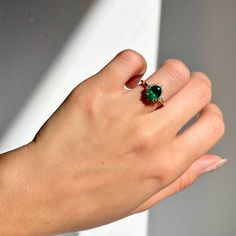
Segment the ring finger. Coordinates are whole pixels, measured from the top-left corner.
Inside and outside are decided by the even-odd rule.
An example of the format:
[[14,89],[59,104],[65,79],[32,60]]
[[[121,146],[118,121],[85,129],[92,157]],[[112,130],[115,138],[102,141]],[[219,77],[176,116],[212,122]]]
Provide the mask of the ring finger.
[[[153,84],[157,83],[162,86],[163,93],[161,97],[165,102],[175,94],[189,81],[190,77],[190,73],[186,65],[185,65],[180,61],[174,59],[170,59],[163,63],[159,70],[150,76],[146,81],[149,84]],[[127,91],[127,95],[129,100],[129,106],[132,106],[136,113],[140,114],[150,112],[156,109],[161,105],[160,103],[146,104],[142,101],[142,93],[144,89],[142,85],[138,85],[138,86],[131,90],[132,91]]]

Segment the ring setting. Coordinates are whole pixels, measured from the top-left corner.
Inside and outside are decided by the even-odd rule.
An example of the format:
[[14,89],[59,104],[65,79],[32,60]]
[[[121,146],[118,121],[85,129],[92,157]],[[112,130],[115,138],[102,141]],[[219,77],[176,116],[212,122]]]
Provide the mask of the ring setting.
[[163,91],[162,87],[163,86],[157,83],[155,84],[148,84],[143,80],[141,80],[141,83],[144,88],[143,95],[144,95],[143,97],[145,101],[145,103],[149,103],[153,104],[154,103],[158,103],[158,102],[162,105],[160,106],[164,106],[164,100],[162,98]]

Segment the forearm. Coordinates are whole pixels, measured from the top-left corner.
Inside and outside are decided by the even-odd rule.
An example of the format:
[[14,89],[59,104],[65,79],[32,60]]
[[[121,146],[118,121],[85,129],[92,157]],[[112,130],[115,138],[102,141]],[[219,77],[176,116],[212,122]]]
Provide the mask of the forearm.
[[28,170],[29,166],[29,163],[33,161],[32,154],[30,151],[30,146],[26,146],[0,155],[0,224],[0,235],[9,236],[20,236],[43,235],[43,222],[40,222],[38,215],[38,208],[36,204],[35,197],[33,194],[35,191],[36,184],[33,184],[33,181],[29,181],[28,177],[32,174],[32,170]]

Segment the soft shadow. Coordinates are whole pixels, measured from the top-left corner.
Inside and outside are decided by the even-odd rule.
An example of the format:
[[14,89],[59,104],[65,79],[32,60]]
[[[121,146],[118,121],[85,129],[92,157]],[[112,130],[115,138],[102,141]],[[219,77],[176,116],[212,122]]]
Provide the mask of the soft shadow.
[[21,0],[0,0],[0,50],[0,112],[0,138],[10,125],[13,119],[15,118],[34,89],[54,60],[73,31],[77,26],[87,11],[94,1],[90,0],[79,1],[75,0]]
[[78,236],[80,234],[78,233],[67,233],[63,234],[55,235],[56,236]]

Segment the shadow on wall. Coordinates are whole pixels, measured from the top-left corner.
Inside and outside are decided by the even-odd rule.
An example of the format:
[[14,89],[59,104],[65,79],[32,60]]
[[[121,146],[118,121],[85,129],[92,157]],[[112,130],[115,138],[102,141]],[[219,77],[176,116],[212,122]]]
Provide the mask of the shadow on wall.
[[56,236],[78,236],[80,234],[78,233],[65,233],[67,234],[63,234],[55,235]]
[[44,0],[40,1],[34,0],[23,0],[19,1],[15,0],[4,1],[0,0],[0,5],[1,29],[0,36],[0,91],[0,139],[12,121],[24,105],[33,90],[56,57],[73,31],[77,26],[93,2],[93,0],[84,0],[80,1],[74,0],[67,1],[63,0]]
[[[4,1],[0,0],[0,62],[0,139],[13,120],[24,105],[30,95],[54,60],[60,52],[64,45],[87,11],[92,4],[94,0],[84,0],[80,1],[74,0],[67,1],[63,0],[44,0],[40,1],[34,0],[20,0],[22,1],[12,0]],[[75,236],[79,233],[67,233],[59,236]]]
[[183,60],[189,66],[192,71],[199,70],[203,71],[208,74],[212,82],[213,96],[213,102],[219,105],[223,112],[226,125],[226,132],[223,139],[211,152],[216,153],[221,156],[229,159],[229,163],[222,169],[207,176],[203,176],[190,188],[162,202],[150,211],[148,231],[148,236],[154,236],[158,235],[193,236],[205,235],[210,236],[221,236],[223,235],[232,236],[236,235],[235,215],[236,209],[235,198],[236,200],[235,181],[236,177],[235,170],[236,162],[235,158],[236,116],[234,101],[235,101],[235,89],[236,85],[235,74],[236,63],[235,61],[236,49],[235,45],[236,39],[236,30],[235,26],[236,18],[235,12],[236,6],[236,1],[208,0],[189,1],[187,0],[162,0],[162,9],[159,58],[160,63],[168,58],[177,58]]

